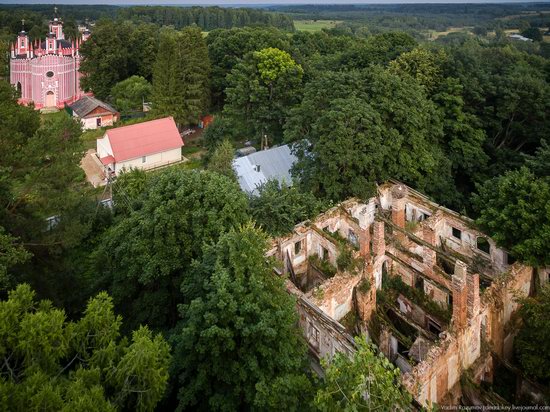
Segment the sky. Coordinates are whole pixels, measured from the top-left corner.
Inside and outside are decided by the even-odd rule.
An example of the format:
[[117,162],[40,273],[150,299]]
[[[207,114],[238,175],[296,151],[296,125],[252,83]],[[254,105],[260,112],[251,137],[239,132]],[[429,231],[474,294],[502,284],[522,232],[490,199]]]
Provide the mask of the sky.
[[[529,2],[532,1],[518,0],[154,0],[152,1],[138,0],[42,0],[0,0],[0,4],[85,4],[96,5],[100,4],[119,5],[198,5],[205,6],[209,5],[230,6],[242,5],[243,6],[274,4],[368,4],[413,3],[506,3]],[[546,2],[550,0],[540,0],[536,2]]]

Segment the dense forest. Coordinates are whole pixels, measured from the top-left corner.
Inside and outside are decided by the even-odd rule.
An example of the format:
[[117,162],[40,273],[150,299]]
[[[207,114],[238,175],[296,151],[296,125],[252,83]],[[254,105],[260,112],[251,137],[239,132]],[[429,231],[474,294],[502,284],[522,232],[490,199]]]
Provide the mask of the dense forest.
[[443,31],[451,27],[478,26],[493,30],[497,28],[516,28],[522,21],[536,27],[547,27],[550,22],[550,5],[546,3],[535,3],[445,4],[437,4],[341,5],[287,5],[271,6],[267,9],[291,15],[296,20],[310,19],[315,20],[337,20],[350,27],[368,27],[375,30],[410,30],[417,31],[428,29]]
[[[246,8],[194,7],[132,6],[134,7],[75,5],[58,5],[58,14],[68,22],[84,22],[85,20],[94,21],[105,18],[154,23],[160,25],[173,25],[176,29],[191,25],[196,25],[204,31],[208,31],[218,28],[242,27],[253,25],[267,25],[276,27],[286,30],[293,30],[292,18],[283,14],[258,9]],[[0,28],[4,30],[8,28],[11,33],[17,33],[21,28],[21,21],[23,17],[27,22],[26,28],[31,31],[36,25],[44,34],[47,27],[46,23],[53,16],[53,5],[0,5]]]
[[[16,91],[0,79],[0,383],[0,404],[8,410],[329,410],[373,410],[408,409],[412,399],[396,382],[397,370],[377,355],[376,349],[359,340],[357,356],[336,355],[321,381],[309,371],[306,345],[298,329],[294,302],[264,256],[270,237],[287,233],[294,225],[349,197],[369,198],[386,179],[399,179],[442,204],[474,218],[477,225],[520,261],[539,267],[550,266],[550,61],[542,39],[515,43],[502,32],[443,36],[429,43],[396,28],[401,15],[423,14],[421,28],[458,24],[451,16],[465,15],[463,24],[481,25],[530,5],[399,6],[275,8],[305,18],[345,19],[351,27],[367,26],[383,12],[394,30],[346,30],[341,27],[312,33],[295,31],[290,16],[256,10],[209,8],[62,6],[59,11],[73,26],[85,18],[97,19],[91,38],[82,47],[83,86],[124,113],[138,110],[145,99],[153,104],[145,120],[171,115],[181,129],[197,124],[201,115],[215,113],[215,122],[203,133],[201,161],[149,173],[131,171],[113,183],[113,209],[96,203],[102,193],[86,185],[79,165],[87,142],[78,123],[65,115],[41,115],[31,107],[18,106]],[[259,196],[248,196],[240,190],[231,166],[235,147],[248,140],[257,145],[265,135],[270,145],[289,143],[297,157],[292,188],[270,182],[261,188]],[[524,307],[533,317],[519,335],[518,358],[527,375],[547,385],[549,356],[547,336],[550,293],[545,292]],[[40,37],[51,14],[48,6],[1,7],[0,12],[0,46],[7,48],[23,17],[32,36]],[[358,384],[367,375],[372,398],[363,400]],[[58,215],[55,225],[45,219]]]

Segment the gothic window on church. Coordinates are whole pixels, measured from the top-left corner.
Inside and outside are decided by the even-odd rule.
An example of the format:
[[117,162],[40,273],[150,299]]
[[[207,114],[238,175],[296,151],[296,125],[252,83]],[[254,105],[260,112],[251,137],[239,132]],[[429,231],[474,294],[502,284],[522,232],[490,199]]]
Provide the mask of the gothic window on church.
[[54,76],[54,75],[53,71],[48,71],[46,74],[47,77],[50,78]]

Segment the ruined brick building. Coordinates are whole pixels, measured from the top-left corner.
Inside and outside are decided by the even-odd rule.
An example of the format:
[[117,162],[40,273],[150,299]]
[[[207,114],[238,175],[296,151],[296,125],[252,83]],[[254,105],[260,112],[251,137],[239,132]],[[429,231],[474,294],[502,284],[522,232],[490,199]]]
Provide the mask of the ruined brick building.
[[381,351],[402,371],[402,382],[420,404],[457,404],[467,394],[463,379],[475,384],[492,381],[495,361],[511,358],[516,330],[514,315],[518,308],[516,297],[529,294],[533,285],[533,269],[515,262],[487,236],[477,230],[469,219],[434,203],[421,194],[396,181],[379,187],[377,195],[366,202],[348,200],[329,210],[314,220],[297,225],[289,236],[274,240],[268,254],[280,261],[277,273],[288,276],[287,289],[296,296],[300,322],[312,354],[319,359],[342,351],[350,353],[355,350],[352,335],[363,334],[376,343]]

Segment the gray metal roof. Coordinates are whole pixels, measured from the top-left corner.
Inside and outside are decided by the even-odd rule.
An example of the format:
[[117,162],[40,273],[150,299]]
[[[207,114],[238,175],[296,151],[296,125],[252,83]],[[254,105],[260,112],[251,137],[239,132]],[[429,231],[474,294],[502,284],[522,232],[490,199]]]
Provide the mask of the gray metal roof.
[[75,113],[81,118],[87,115],[97,107],[101,107],[109,112],[116,113],[115,109],[109,105],[93,97],[89,96],[84,96],[69,106],[73,111]]
[[237,175],[241,189],[247,193],[254,194],[258,193],[258,187],[269,180],[277,179],[281,184],[285,184],[288,186],[292,185],[292,179],[290,171],[297,158],[292,154],[289,146],[285,145],[270,149],[253,153],[249,155],[234,159],[233,163],[233,167]]

